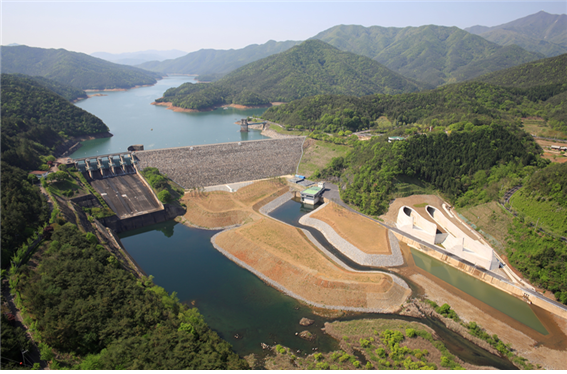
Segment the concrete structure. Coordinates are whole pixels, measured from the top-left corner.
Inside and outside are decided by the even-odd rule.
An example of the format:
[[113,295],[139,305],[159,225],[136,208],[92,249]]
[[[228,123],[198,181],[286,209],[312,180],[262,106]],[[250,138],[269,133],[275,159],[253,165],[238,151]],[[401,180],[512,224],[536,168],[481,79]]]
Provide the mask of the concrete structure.
[[396,224],[397,228],[432,245],[440,245],[448,252],[485,269],[490,270],[499,268],[499,263],[492,249],[478,241],[473,239],[459,228],[438,209],[428,204],[425,209],[430,219],[426,219],[410,207],[405,206],[401,207],[398,213]]
[[195,146],[142,151],[133,153],[134,157],[137,161],[137,170],[142,170],[147,167],[155,167],[185,189],[200,187],[214,186],[294,174],[301,157],[303,144],[305,137],[294,137],[283,139],[274,139]]
[[163,210],[163,205],[159,201],[149,186],[145,182],[139,174],[132,174],[128,175],[123,175],[112,178],[96,179],[90,182],[93,187],[102,197],[108,205],[116,214],[121,219],[138,216],[157,211]]
[[85,174],[91,179],[95,179],[106,178],[136,173],[133,163],[135,162],[130,152],[124,152],[126,153],[111,154],[75,159],[73,161],[77,169],[81,172]]
[[241,125],[240,132],[249,132],[248,126],[248,122],[247,119],[241,119]]
[[133,145],[129,146],[127,150],[130,152],[133,151],[142,151],[144,150],[144,146],[141,144],[136,144],[138,145]]
[[301,202],[307,204],[314,205],[321,201],[321,197],[325,189],[325,187],[324,182],[319,182],[317,187],[310,187],[307,189],[301,192]]

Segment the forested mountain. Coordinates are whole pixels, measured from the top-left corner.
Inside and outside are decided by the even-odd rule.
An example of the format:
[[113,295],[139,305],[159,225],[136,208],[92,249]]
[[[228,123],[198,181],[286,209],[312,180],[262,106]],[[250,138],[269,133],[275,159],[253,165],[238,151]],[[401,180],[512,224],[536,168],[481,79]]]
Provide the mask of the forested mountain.
[[[154,285],[151,279],[137,279],[130,273],[121,268],[116,258],[100,245],[93,234],[83,234],[76,226],[67,223],[55,231],[48,249],[41,257],[41,272],[24,266],[19,276],[17,291],[21,294],[22,305],[34,319],[34,324],[49,352],[54,349],[63,354],[73,353],[74,361],[80,364],[66,368],[98,370],[131,369],[137,370],[150,369],[202,369],[246,369],[249,365],[232,351],[232,347],[209,328],[197,309],[181,304],[174,294],[170,296],[163,288]],[[58,357],[58,361],[65,361],[64,357]]]
[[5,266],[13,251],[26,240],[30,230],[46,219],[47,213],[47,206],[34,187],[27,180],[27,171],[36,170],[43,162],[41,157],[52,154],[56,146],[70,136],[107,132],[108,128],[100,119],[70,103],[62,97],[49,90],[45,86],[60,86],[46,81],[38,82],[35,78],[2,74],[1,79],[1,115],[2,207],[1,212],[2,264]]
[[529,51],[541,53],[549,57],[567,53],[567,15],[563,14],[559,15],[550,14],[543,11],[538,12],[538,13],[521,18],[508,23],[492,27],[480,26],[473,26],[464,30],[480,36],[488,40],[503,46],[515,44]]
[[114,63],[128,65],[137,65],[151,61],[161,61],[178,58],[187,54],[187,52],[173,49],[164,51],[154,50],[150,50],[135,52],[118,53],[118,54],[103,52],[96,52],[91,54],[91,56],[109,61]]
[[[559,56],[544,59],[524,64],[511,68],[498,71],[484,75],[475,79],[475,81],[479,81],[501,86],[523,88],[530,88],[540,86],[562,86],[567,85],[567,53]],[[560,92],[567,90],[565,87]]]
[[246,105],[264,105],[274,101],[288,101],[318,94],[338,94],[358,96],[377,93],[395,94],[405,92],[415,92],[428,86],[408,79],[391,71],[380,64],[368,58],[339,50],[321,41],[311,40],[282,53],[251,63],[238,69],[221,80],[211,84],[196,84],[186,83],[177,88],[168,89],[162,98],[155,101],[170,102],[177,106],[190,109],[202,109],[231,103]]
[[74,101],[78,99],[85,99],[89,96],[84,91],[71,86],[59,83],[53,80],[38,76],[33,77],[21,74],[14,74],[14,76],[20,77],[23,81],[27,81],[33,84],[30,80],[34,81],[38,84],[59,95],[70,101]]
[[2,73],[17,73],[48,78],[60,83],[84,90],[89,89],[106,89],[129,88],[139,85],[154,85],[161,75],[131,66],[120,65],[89,56],[85,54],[67,51],[63,49],[46,49],[23,46],[15,46],[9,47],[1,46]]
[[[378,121],[381,116],[386,116],[393,126],[412,124],[417,127],[422,126],[445,127],[449,130],[458,129],[468,125],[490,124],[494,121],[504,120],[519,124],[522,117],[542,115],[559,129],[566,130],[567,117],[566,109],[549,104],[555,97],[551,96],[558,88],[566,91],[567,87],[551,87],[549,92],[543,87],[534,87],[527,89],[507,88],[476,82],[465,82],[457,84],[445,86],[429,91],[391,96],[387,95],[371,95],[362,97],[336,96],[327,95],[303,98],[280,106],[270,108],[261,116],[265,119],[284,124],[288,124],[326,132],[335,132],[341,129],[355,131],[365,128],[378,126]],[[543,102],[539,100],[540,95],[549,100]]]
[[545,57],[541,54],[526,51],[516,46],[503,47],[455,27],[447,27],[431,25],[416,27],[397,28],[391,27],[387,28],[377,26],[367,27],[352,25],[338,25],[322,32],[311,38],[322,40],[342,50],[368,57],[403,75],[435,86],[467,80],[486,73],[506,68]]
[[253,44],[241,49],[222,50],[204,49],[194,52],[178,58],[161,62],[157,61],[151,61],[138,65],[138,67],[152,71],[166,74],[195,74],[199,75],[199,80],[204,81],[216,80],[236,69],[247,64],[287,50],[296,45],[301,43],[301,41],[290,41],[278,42],[271,40],[266,43],[261,45]]

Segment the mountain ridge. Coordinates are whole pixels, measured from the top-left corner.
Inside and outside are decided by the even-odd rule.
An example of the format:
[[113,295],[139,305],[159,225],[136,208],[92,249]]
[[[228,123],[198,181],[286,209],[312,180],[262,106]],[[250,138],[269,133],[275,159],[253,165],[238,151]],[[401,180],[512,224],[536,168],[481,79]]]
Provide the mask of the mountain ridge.
[[81,53],[69,51],[62,49],[47,49],[23,46],[6,47],[2,46],[0,50],[2,58],[2,73],[16,73],[47,78],[80,89],[126,89],[141,85],[148,85],[155,84],[161,75],[130,66],[116,64]]
[[324,41],[342,50],[351,52],[371,58],[402,75],[438,86],[470,79],[488,72],[539,59],[546,56],[514,48],[507,49],[456,27],[430,25],[403,28],[374,26],[368,27],[356,25],[337,25],[310,38]]
[[558,15],[540,11],[540,12],[517,19],[507,23],[491,27],[476,25],[463,30],[480,36],[488,40],[504,46],[516,44],[529,51],[542,53],[549,57],[556,56],[567,52],[567,14],[562,14]]
[[378,63],[366,57],[347,52],[343,52],[320,40],[309,40],[284,52],[248,64],[236,70],[217,82],[209,84],[196,84],[186,83],[178,87],[167,90],[158,102],[171,102],[174,106],[197,110],[231,103],[245,105],[264,105],[277,101],[287,101],[318,94],[342,94],[358,96],[374,93],[390,93],[413,92],[432,87],[404,77],[390,70]]

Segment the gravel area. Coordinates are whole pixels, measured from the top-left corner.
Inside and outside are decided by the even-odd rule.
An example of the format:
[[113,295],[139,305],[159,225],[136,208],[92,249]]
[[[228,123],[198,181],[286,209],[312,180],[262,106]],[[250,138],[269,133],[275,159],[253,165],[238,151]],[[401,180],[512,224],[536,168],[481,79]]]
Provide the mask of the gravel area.
[[[314,211],[302,217],[299,221],[301,224],[315,228],[323,233],[326,239],[341,252],[352,260],[362,265],[384,267],[399,266],[403,264],[403,258],[398,241],[392,233],[388,230],[388,234],[392,254],[388,255],[369,254],[365,253],[338,235],[332,227],[323,221],[309,217],[316,211]],[[320,207],[320,209],[327,205],[327,203]]]

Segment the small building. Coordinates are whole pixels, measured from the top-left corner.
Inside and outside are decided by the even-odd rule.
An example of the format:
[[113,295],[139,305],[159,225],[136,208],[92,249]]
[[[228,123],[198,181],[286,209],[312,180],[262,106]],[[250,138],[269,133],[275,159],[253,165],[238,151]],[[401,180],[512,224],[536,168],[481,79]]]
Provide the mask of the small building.
[[392,137],[388,137],[388,142],[390,142],[390,143],[394,141],[401,141],[405,140],[405,138],[400,136],[394,136]]
[[30,174],[35,175],[38,179],[42,179],[46,177],[46,176],[51,173],[48,171],[33,171],[28,174]]
[[301,202],[307,204],[314,205],[318,203],[321,199],[321,197],[325,189],[325,185],[324,182],[319,182],[317,186],[310,187],[307,189],[301,192]]

